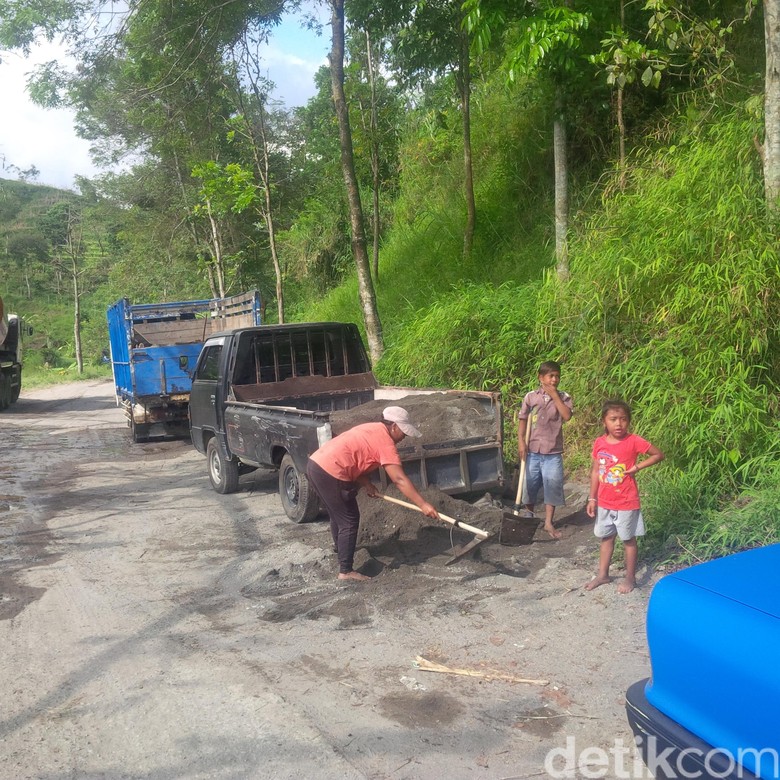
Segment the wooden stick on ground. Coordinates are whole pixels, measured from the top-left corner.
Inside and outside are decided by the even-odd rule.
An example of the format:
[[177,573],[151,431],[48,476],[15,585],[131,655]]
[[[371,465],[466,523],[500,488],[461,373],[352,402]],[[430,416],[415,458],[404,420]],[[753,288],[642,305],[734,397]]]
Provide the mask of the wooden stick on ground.
[[415,666],[421,670],[435,672],[466,676],[477,677],[488,680],[501,680],[512,682],[545,686],[549,684],[549,680],[521,678],[501,672],[493,670],[466,669],[449,667],[435,662],[430,661],[418,655],[415,660]]

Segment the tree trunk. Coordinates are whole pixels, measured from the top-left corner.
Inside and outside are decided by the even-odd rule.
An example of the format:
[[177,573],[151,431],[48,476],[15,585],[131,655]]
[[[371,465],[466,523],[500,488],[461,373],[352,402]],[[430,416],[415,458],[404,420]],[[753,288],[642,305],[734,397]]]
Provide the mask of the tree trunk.
[[224,263],[222,253],[220,229],[212,212],[210,200],[206,199],[207,214],[211,230],[211,248],[213,259],[214,269],[218,291],[218,297],[222,298],[225,297],[225,282]]
[[246,73],[256,100],[259,113],[260,137],[258,142],[253,124],[246,107],[240,82],[235,84],[234,88],[239,105],[243,113],[246,130],[246,135],[249,139],[256,170],[264,191],[264,206],[259,210],[268,230],[269,244],[275,276],[275,283],[278,323],[285,323],[283,281],[280,261],[276,242],[275,227],[271,189],[271,176],[269,158],[269,147],[265,119],[265,104],[267,96],[260,88],[258,73],[260,68],[259,60],[250,51],[249,41],[244,39],[243,56]]
[[563,106],[563,97],[560,87],[557,88],[554,125],[554,158],[555,180],[555,246],[557,273],[560,280],[564,281],[569,278],[568,247],[568,173],[566,129]]
[[374,363],[380,358],[384,350],[382,328],[378,313],[367,251],[362,208],[357,176],[355,171],[350,122],[344,87],[344,0],[330,0],[331,9],[332,47],[329,58],[334,106],[338,120],[342,167],[349,205],[352,239],[352,248],[357,270],[359,293],[371,358]]
[[379,279],[379,250],[380,228],[380,180],[379,147],[376,90],[374,71],[374,62],[369,33],[367,29],[365,33],[366,41],[367,63],[371,100],[370,117],[371,159],[373,191],[373,239],[372,256],[373,278],[376,283]]
[[264,216],[269,236],[269,242],[275,275],[278,321],[281,325],[285,322],[284,305],[284,294],[283,290],[281,266],[276,245],[275,226],[273,217],[268,146],[264,117],[264,107],[261,103],[259,107],[260,113],[260,119],[262,150],[262,161],[257,161],[264,190]]
[[72,262],[74,305],[74,347],[78,375],[82,375],[84,368],[81,335],[80,289],[79,284],[79,273],[75,257]]
[[460,37],[459,68],[458,84],[460,93],[463,121],[464,171],[464,191],[467,208],[467,220],[464,235],[464,244],[463,255],[466,260],[470,257],[472,249],[476,223],[476,207],[474,190],[470,122],[470,59],[468,34],[462,30]]
[[780,214],[780,0],[764,0],[765,47],[766,51],[765,96],[765,137],[763,150],[765,195],[770,212],[776,215]]
[[[621,85],[617,87],[617,121],[619,136],[619,154],[618,158],[619,166],[619,187],[621,192],[625,190],[626,184],[625,129],[624,106],[624,89]],[[620,21],[621,29],[625,30],[625,1],[620,0]]]

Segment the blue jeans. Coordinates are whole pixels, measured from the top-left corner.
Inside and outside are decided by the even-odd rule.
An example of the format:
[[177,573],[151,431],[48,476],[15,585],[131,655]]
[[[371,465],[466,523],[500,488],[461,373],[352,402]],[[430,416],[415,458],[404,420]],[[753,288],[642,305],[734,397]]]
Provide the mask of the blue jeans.
[[526,485],[524,486],[522,503],[530,505],[536,505],[540,490],[542,490],[545,505],[565,506],[564,492],[563,488],[564,482],[563,457],[560,453],[547,455],[529,452],[526,461]]

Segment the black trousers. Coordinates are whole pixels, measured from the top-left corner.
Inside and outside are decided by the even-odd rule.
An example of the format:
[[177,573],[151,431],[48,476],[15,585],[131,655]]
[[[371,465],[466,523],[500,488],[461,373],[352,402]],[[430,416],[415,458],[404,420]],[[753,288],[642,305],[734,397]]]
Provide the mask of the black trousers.
[[359,529],[360,515],[357,501],[358,485],[352,482],[341,481],[329,474],[313,461],[309,459],[307,467],[307,477],[329,513],[331,531],[338,556],[340,573],[348,573],[352,571],[354,556]]

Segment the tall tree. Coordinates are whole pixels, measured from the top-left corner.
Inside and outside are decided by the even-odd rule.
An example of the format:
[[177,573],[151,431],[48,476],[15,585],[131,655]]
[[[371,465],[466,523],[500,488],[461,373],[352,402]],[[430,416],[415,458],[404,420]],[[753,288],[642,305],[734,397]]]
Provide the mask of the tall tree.
[[405,84],[423,86],[433,78],[448,74],[453,75],[457,90],[462,126],[464,187],[464,198],[466,206],[466,223],[464,231],[463,253],[465,258],[471,254],[477,222],[477,210],[474,189],[473,158],[471,144],[471,87],[470,28],[465,22],[466,17],[462,0],[414,0],[410,2],[393,4],[397,9],[394,16],[388,12],[387,16],[395,22],[394,56],[396,76]]
[[345,24],[344,15],[344,0],[330,0],[331,13],[332,47],[329,55],[333,101],[338,120],[342,171],[345,183],[349,205],[353,255],[356,265],[360,300],[371,358],[375,363],[383,355],[384,345],[381,322],[379,317],[367,250],[362,206],[358,181],[355,168],[350,119],[344,87]]
[[765,48],[766,52],[765,95],[765,137],[763,148],[764,179],[766,200],[770,211],[776,215],[780,213],[780,0],[764,0]]
[[74,349],[78,374],[83,373],[82,326],[82,318],[81,301],[83,293],[82,278],[85,272],[84,261],[86,252],[84,230],[81,208],[74,202],[66,200],[51,207],[42,218],[42,229],[51,247],[50,259],[53,267],[70,281],[73,307],[73,327]]
[[[266,38],[253,32],[243,35],[232,51],[237,65],[236,78],[232,79],[232,87],[240,113],[230,121],[231,127],[242,136],[248,146],[261,194],[256,201],[256,208],[268,235],[269,248],[274,271],[278,323],[285,323],[285,311],[282,269],[278,248],[273,192],[276,188],[272,173],[271,159],[272,153],[272,140],[269,136],[268,115],[268,93],[273,85],[261,76],[261,60],[258,47]],[[251,94],[245,96],[242,81],[248,85]]]
[[577,71],[574,55],[581,46],[580,31],[588,27],[589,19],[587,15],[572,11],[567,0],[564,5],[551,3],[542,8],[542,13],[521,21],[517,29],[518,35],[507,56],[507,67],[511,79],[521,74],[530,75],[544,70],[551,79],[555,93],[553,128],[555,193],[555,242],[556,268],[559,279],[566,280],[569,276],[568,239],[569,202],[568,197],[568,182],[569,178],[567,144],[566,100],[567,88],[572,77]]

